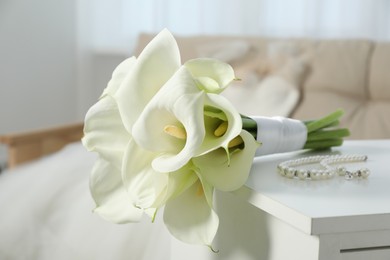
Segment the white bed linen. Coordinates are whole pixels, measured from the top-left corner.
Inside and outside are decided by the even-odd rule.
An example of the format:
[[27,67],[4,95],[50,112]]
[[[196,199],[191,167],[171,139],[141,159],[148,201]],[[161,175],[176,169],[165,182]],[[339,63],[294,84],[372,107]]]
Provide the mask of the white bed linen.
[[103,220],[96,214],[92,213],[94,203],[90,195],[88,183],[90,171],[96,158],[95,154],[87,152],[79,142],[69,145],[59,152],[28,164],[3,172],[0,176],[0,259],[57,260],[84,260],[91,259],[136,260],[169,259],[171,237],[162,222],[161,211],[154,224],[146,216],[141,223],[121,225],[112,224]]

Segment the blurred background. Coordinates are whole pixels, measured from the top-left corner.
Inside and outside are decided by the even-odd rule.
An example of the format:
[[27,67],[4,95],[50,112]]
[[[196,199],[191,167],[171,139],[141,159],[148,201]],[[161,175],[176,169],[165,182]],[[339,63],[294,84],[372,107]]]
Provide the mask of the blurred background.
[[[133,53],[138,36],[141,32],[156,33],[166,27],[175,35],[248,35],[257,36],[323,38],[361,38],[383,41],[390,41],[390,0],[384,0],[200,0],[41,0],[0,0],[0,134],[23,131],[82,121],[87,109],[95,102],[106,85],[114,68],[121,61]],[[1,147],[0,156],[5,153]]]

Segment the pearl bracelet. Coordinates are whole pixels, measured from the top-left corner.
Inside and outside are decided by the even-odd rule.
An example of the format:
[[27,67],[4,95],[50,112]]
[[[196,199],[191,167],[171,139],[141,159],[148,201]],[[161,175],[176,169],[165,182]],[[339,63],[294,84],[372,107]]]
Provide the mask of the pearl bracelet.
[[[280,163],[277,167],[279,173],[283,176],[289,178],[297,178],[302,180],[309,179],[314,180],[329,179],[333,177],[334,175],[345,176],[346,179],[359,178],[367,178],[370,174],[369,169],[365,168],[360,169],[352,172],[347,170],[344,166],[340,166],[334,167],[333,164],[347,163],[354,162],[363,162],[367,160],[367,156],[363,155],[317,155],[319,156],[314,156],[291,160]],[[309,164],[313,164],[318,162],[323,169],[298,169],[293,167]]]

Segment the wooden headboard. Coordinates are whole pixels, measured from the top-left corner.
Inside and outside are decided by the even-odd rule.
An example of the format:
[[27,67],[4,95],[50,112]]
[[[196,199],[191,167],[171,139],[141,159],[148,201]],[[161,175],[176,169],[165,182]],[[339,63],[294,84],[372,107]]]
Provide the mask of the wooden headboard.
[[0,136],[0,143],[5,143],[8,147],[8,167],[11,168],[23,163],[40,157],[57,151],[64,147],[68,143],[79,141],[83,135],[83,124],[80,123],[75,124],[52,128],[39,130],[30,132],[18,133]]

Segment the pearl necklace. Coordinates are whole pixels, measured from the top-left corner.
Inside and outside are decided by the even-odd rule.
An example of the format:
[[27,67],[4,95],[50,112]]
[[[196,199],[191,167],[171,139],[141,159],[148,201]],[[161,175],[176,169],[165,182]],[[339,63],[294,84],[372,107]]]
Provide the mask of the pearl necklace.
[[[316,180],[320,180],[329,179],[336,175],[343,176],[347,179],[358,178],[367,178],[370,174],[369,169],[365,168],[360,169],[352,172],[347,170],[344,166],[331,166],[334,164],[346,163],[355,162],[363,162],[367,160],[367,156],[363,155],[318,155],[316,156],[306,157],[287,161],[280,163],[277,167],[278,172],[283,176],[289,178],[297,178],[303,180],[307,179]],[[318,162],[323,169],[298,169],[293,167],[309,164],[313,164]]]

